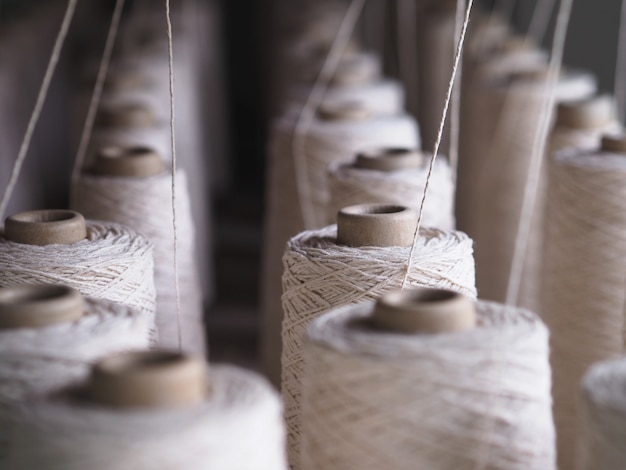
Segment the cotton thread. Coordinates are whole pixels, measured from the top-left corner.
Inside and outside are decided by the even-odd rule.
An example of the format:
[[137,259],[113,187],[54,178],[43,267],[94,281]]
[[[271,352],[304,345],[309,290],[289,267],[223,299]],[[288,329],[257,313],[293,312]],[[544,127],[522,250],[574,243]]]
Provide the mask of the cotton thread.
[[77,199],[76,210],[89,218],[112,221],[130,227],[146,236],[154,245],[154,264],[156,295],[156,320],[159,333],[159,345],[164,348],[178,348],[179,333],[185,337],[184,349],[201,355],[206,352],[205,344],[202,301],[195,256],[195,232],[192,218],[186,173],[182,169],[176,172],[177,198],[177,227],[182,236],[178,238],[178,258],[181,280],[181,314],[179,319],[176,313],[177,292],[172,280],[175,275],[171,245],[173,230],[171,220],[162,209],[171,203],[171,183],[169,168],[158,175],[143,178],[98,176],[86,173],[81,176],[75,188]]
[[49,245],[41,246],[21,244],[6,240],[0,232],[0,287],[15,286],[26,284],[63,284],[78,290],[83,296],[112,301],[129,306],[154,316],[155,308],[155,299],[153,253],[152,244],[142,236],[123,226],[106,222],[87,221],[87,239],[70,245]]
[[41,86],[38,93],[37,100],[34,107],[16,159],[13,168],[10,179],[4,192],[0,206],[0,219],[4,219],[8,204],[20,174],[21,168],[26,157],[36,125],[38,121],[47,96],[48,90],[58,62],[75,10],[76,5],[78,0],[68,0],[67,7],[59,31],[57,35]]
[[[350,164],[330,165],[328,172],[328,178],[330,194],[330,201],[327,213],[327,224],[335,223],[337,212],[342,208],[353,205],[367,203],[390,203],[410,207],[416,211],[419,210],[419,197],[423,194],[426,177],[427,168],[408,169],[389,172],[357,168]],[[446,160],[440,160],[435,163],[432,176],[432,188],[430,196],[424,207],[424,222],[426,226],[449,230],[453,229],[455,225],[453,210],[454,189],[453,176],[453,171]],[[426,153],[425,158],[430,157]]]
[[[303,232],[290,240],[283,258],[284,265],[282,302],[284,314],[282,334],[282,392],[287,425],[289,461],[292,469],[299,469],[299,450],[302,425],[301,408],[301,385],[304,377],[303,370],[302,343],[306,328],[310,322],[332,308],[378,298],[383,293],[400,287],[406,268],[406,260],[410,251],[409,247],[349,247],[336,244],[336,225],[319,230]],[[407,284],[411,286],[424,286],[450,289],[472,297],[476,296],[474,285],[474,268],[471,239],[461,232],[423,229],[416,244],[420,248],[413,253],[414,258]]]
[[284,426],[282,422],[280,402],[276,394],[266,382],[255,374],[234,367],[210,365],[207,399],[199,405],[181,409],[163,410],[116,410],[76,401],[66,394],[37,397],[25,402],[21,409],[19,425],[15,435],[11,462],[16,470],[46,467],[51,470],[77,470],[87,468],[95,470],[130,470],[139,468],[149,470],[173,470],[183,468],[193,470],[286,470],[284,451]]
[[465,36],[473,4],[473,0],[469,0],[467,7],[464,21],[455,55],[452,72],[448,87],[446,99],[443,110],[433,154],[430,163],[418,214],[418,219],[415,231],[413,243],[410,250],[405,273],[402,283],[402,288],[406,287],[413,260],[413,256],[417,243],[421,222],[423,217],[424,207],[428,191],[430,181],[442,138],[448,109],[450,102],[460,58],[462,53]]
[[624,281],[626,277],[626,239],[623,229],[626,223],[626,210],[623,203],[626,193],[624,178],[626,174],[626,159],[625,155],[597,151],[587,152],[574,149],[566,149],[551,158],[546,215],[542,314],[551,331],[551,356],[553,372],[555,421],[557,429],[558,459],[560,468],[573,468],[576,449],[576,431],[579,424],[579,410],[577,406],[577,392],[581,378],[591,364],[617,356],[623,352],[623,329]]
[[593,366],[585,376],[582,383],[582,430],[579,458],[577,469],[582,470],[610,470],[624,467],[626,463],[626,454],[623,447],[626,425],[626,406],[623,392],[626,387],[626,365],[623,357],[616,360],[599,363]]
[[303,390],[303,421],[302,470],[322,468],[396,469],[431,468],[446,470],[481,467],[484,446],[490,450],[483,468],[504,470],[538,468],[555,470],[554,429],[551,410],[548,331],[538,318],[528,311],[480,301],[476,304],[478,325],[473,329],[452,334],[406,334],[377,331],[366,323],[375,305],[371,302],[334,309],[314,321],[309,328],[304,347],[306,372]]

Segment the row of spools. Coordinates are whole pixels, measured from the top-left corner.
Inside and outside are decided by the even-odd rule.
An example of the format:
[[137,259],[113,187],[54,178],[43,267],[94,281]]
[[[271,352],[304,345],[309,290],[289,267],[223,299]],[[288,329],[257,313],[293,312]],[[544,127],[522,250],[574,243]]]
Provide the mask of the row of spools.
[[[626,272],[623,262],[626,212],[623,207],[626,146],[612,97],[598,94],[595,75],[563,66],[554,89],[555,106],[541,171],[519,290],[511,299],[510,276],[532,156],[540,130],[547,87],[549,54],[494,15],[472,11],[463,61],[458,170],[444,155],[435,162],[425,201],[422,197],[454,58],[456,2],[418,2],[419,125],[405,110],[404,85],[383,75],[380,56],[361,49],[356,35],[349,42],[310,123],[306,102],[348,5],[326,1],[302,7],[292,16],[279,45],[281,112],[271,127],[262,281],[263,353],[267,374],[283,391],[290,468],[557,468],[623,468],[626,455],[618,443],[626,426],[624,407],[623,315]],[[451,291],[480,300],[475,305],[475,324],[463,314]],[[398,310],[422,319],[412,326],[395,323]],[[442,308],[435,317],[446,325],[431,326],[428,307]],[[446,293],[405,289],[404,296],[393,291],[401,287],[445,289]],[[421,228],[412,248],[413,234],[421,211]],[[451,144],[445,137],[440,151],[445,155]],[[461,333],[443,334],[462,323]]]

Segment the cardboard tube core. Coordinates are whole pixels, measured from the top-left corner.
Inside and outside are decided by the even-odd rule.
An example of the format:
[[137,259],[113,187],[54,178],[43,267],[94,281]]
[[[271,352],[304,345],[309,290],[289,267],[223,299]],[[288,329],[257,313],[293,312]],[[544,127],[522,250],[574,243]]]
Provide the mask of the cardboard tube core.
[[143,351],[117,354],[103,359],[93,367],[89,387],[90,396],[93,401],[116,408],[174,408],[194,405],[203,401],[207,393],[206,374],[206,365],[201,358],[170,351]]
[[154,88],[153,83],[148,80],[145,76],[135,72],[118,72],[108,76],[104,86],[104,92],[117,92],[140,89],[149,90]]
[[626,153],[626,136],[622,135],[603,135],[601,142],[601,150],[606,152],[621,153]]
[[358,154],[353,166],[357,168],[389,172],[422,167],[424,162],[422,153],[418,149],[404,148],[390,148],[380,148],[364,151]]
[[370,116],[370,112],[365,108],[357,103],[349,102],[345,102],[343,103],[323,103],[318,109],[317,114],[319,118],[325,121],[358,121],[368,119]]
[[615,103],[612,97],[607,95],[603,95],[571,102],[565,102],[558,104],[557,113],[556,125],[559,126],[577,129],[592,129],[601,127],[605,125],[615,118]]
[[97,125],[104,127],[127,128],[146,128],[157,124],[157,119],[152,110],[142,105],[134,104],[130,105],[111,107],[102,107],[99,111],[97,119]]
[[330,81],[332,85],[348,86],[364,84],[371,82],[376,78],[377,72],[375,65],[369,60],[367,56],[360,54],[344,56],[339,64],[336,72]]
[[128,147],[110,146],[100,150],[96,156],[91,172],[98,175],[105,176],[140,177],[147,177],[159,174],[163,171],[163,164],[161,159],[155,151],[146,147]]
[[69,322],[79,319],[83,314],[83,306],[82,297],[79,292],[72,288],[62,285],[23,285],[19,286],[0,288],[0,329],[37,328],[64,322]]
[[384,247],[393,246],[408,246],[412,244],[417,222],[417,214],[412,209],[402,206],[387,204],[362,204],[345,207],[338,212],[337,219],[337,243],[351,247],[370,246]]
[[8,240],[18,243],[31,245],[74,244],[86,238],[87,234],[85,220],[83,216],[77,212],[69,210],[40,210],[18,213],[5,219],[4,237]]
[[423,333],[427,334],[448,333],[463,331],[474,328],[476,324],[476,316],[474,302],[468,297],[450,290],[426,288],[419,288],[393,291],[382,296],[377,302],[371,321],[374,327],[382,330],[409,333]]

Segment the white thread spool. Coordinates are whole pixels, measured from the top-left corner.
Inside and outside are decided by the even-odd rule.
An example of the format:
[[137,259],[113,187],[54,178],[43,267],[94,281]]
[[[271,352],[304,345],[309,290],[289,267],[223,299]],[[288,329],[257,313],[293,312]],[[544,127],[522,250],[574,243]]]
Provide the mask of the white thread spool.
[[596,364],[585,374],[582,385],[582,432],[580,444],[580,456],[576,468],[580,470],[609,470],[626,467],[626,453],[623,445],[626,426],[626,410],[624,394],[626,387],[626,364],[624,357],[620,359]]
[[233,367],[211,366],[207,381],[204,361],[174,353],[154,352],[111,357],[103,360],[94,368],[92,377],[83,391],[64,390],[54,395],[35,397],[23,404],[13,446],[11,463],[16,470],[46,467],[51,470],[75,470],[87,468],[97,470],[163,469],[218,470],[282,470],[286,468],[284,452],[284,432],[279,399],[267,383],[254,374]]
[[551,409],[548,331],[538,318],[528,311],[480,301],[476,304],[450,291],[424,289],[396,292],[383,296],[377,305],[371,302],[332,310],[311,324],[305,342],[306,378],[304,387],[302,470],[318,468],[400,469],[427,468],[447,470],[466,468],[513,469],[555,469],[554,431]]
[[550,161],[547,204],[545,222],[543,294],[542,311],[544,319],[552,331],[551,344],[554,381],[555,423],[557,427],[559,468],[573,468],[576,448],[576,433],[578,422],[577,392],[581,378],[591,364],[621,354],[623,350],[623,309],[625,296],[624,283],[626,276],[626,239],[623,228],[626,224],[626,208],[623,203],[626,197],[626,149],[623,138],[604,138],[601,150],[585,151],[572,148],[556,153]]
[[[290,240],[283,258],[284,265],[282,302],[284,315],[282,335],[283,340],[282,367],[282,389],[288,433],[288,454],[291,467],[298,468],[301,422],[300,396],[303,377],[302,343],[307,324],[331,308],[377,298],[385,292],[400,287],[406,270],[406,265],[417,221],[417,213],[405,207],[376,204],[345,207],[338,215],[338,225],[319,230],[303,232]],[[474,265],[472,255],[472,242],[464,233],[422,228],[407,285],[446,288],[474,297]]]
[[[476,199],[474,234],[477,266],[477,282],[482,298],[503,301],[506,293],[531,155],[531,148],[540,122],[539,118],[544,98],[546,78],[545,73],[514,74],[492,90],[495,100],[506,104],[489,150],[479,171],[474,187],[479,189]],[[587,73],[563,73],[555,88],[556,103],[580,99],[593,95],[596,87],[595,79]],[[527,301],[520,298],[520,305],[526,305]]]
[[[299,202],[293,151],[293,128],[296,118],[291,114],[275,122],[269,150],[271,161],[268,166],[266,215],[264,231],[265,246],[263,252],[261,302],[264,328],[262,342],[265,371],[276,386],[280,383],[280,332],[282,319],[280,302],[282,266],[281,260],[286,244],[290,238],[305,229]],[[417,125],[413,119],[406,115],[392,116],[377,116],[361,120],[344,120],[324,121],[319,118],[315,121],[307,138],[305,152],[306,166],[310,182],[315,192],[317,214],[321,225],[326,217],[326,207],[329,195],[327,191],[327,166],[333,162],[349,161],[359,151],[373,147],[397,146],[414,148],[419,146],[419,135]],[[352,108],[339,102],[334,113],[351,112],[365,113],[362,107]],[[333,110],[326,107],[328,114]]]
[[547,161],[556,152],[566,148],[574,147],[580,150],[592,150],[599,146],[602,134],[608,132],[617,132],[621,127],[615,117],[615,106],[612,98],[604,95],[571,102],[561,103],[557,108],[555,123],[547,144],[547,150],[538,189],[524,268],[523,280],[520,291],[520,299],[521,305],[541,315],[541,292],[542,288],[541,277],[543,257],[544,216],[545,212],[547,188]]
[[8,218],[0,238],[0,287],[15,286],[26,284],[64,284],[77,290],[84,296],[111,301],[129,306],[154,316],[155,302],[153,247],[147,239],[128,228],[117,224],[93,221],[86,222],[81,215],[73,211],[50,210],[25,212]]
[[[173,349],[178,347],[178,324],[173,266],[173,228],[171,220],[171,174],[163,169],[163,164],[159,155],[149,148],[134,148],[106,147],[99,152],[90,171],[82,174],[75,187],[75,209],[94,219],[109,220],[128,226],[145,235],[154,245],[154,264],[157,299],[157,313],[156,317],[160,346]],[[181,303],[180,320],[183,349],[199,354],[206,353],[202,301],[196,262],[194,225],[192,219],[186,173],[181,169],[176,173],[177,182],[178,268]]]
[[[423,193],[428,170],[426,163],[431,155],[409,148],[376,148],[359,153],[354,162],[349,164],[331,165],[328,171],[330,198],[327,214],[327,223],[333,223],[339,210],[344,207],[365,203],[386,203],[404,205],[418,211]],[[453,186],[451,170],[448,161],[444,159],[438,159],[433,167],[429,195],[424,208],[423,221],[425,225],[442,229],[454,229],[453,198]]]
[[147,348],[152,344],[153,315],[107,301],[83,299],[77,290],[61,285],[20,285],[22,286],[0,288],[0,465],[6,465],[6,444],[11,436],[13,428],[13,411],[17,403],[31,393],[42,393],[87,377],[90,363],[110,353]]

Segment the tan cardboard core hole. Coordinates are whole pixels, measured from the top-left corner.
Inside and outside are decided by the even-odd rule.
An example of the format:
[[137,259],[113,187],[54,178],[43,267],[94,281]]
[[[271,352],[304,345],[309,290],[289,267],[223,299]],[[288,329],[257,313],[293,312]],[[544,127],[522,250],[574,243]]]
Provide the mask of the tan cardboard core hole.
[[105,176],[140,177],[147,177],[159,174],[163,171],[163,163],[159,155],[152,149],[145,147],[124,147],[113,146],[103,148],[96,156],[91,172],[98,175]]
[[606,152],[621,153],[626,153],[626,136],[618,135],[606,135],[602,137],[601,144],[601,150]]
[[566,102],[558,104],[556,124],[558,126],[567,127],[577,129],[592,129],[601,127],[612,121],[615,117],[615,103],[611,96],[604,95],[591,98],[570,102]]
[[122,408],[173,408],[193,405],[202,402],[207,393],[206,374],[206,365],[201,358],[170,351],[147,351],[117,354],[104,359],[93,367],[89,388],[91,399],[107,406]]
[[97,125],[103,127],[126,128],[146,128],[157,124],[157,119],[152,110],[142,105],[126,105],[128,106],[102,107],[99,111],[97,119]]
[[365,120],[370,117],[370,112],[358,103],[350,102],[336,104],[334,103],[325,103],[320,106],[317,112],[318,118],[327,121],[356,121]]
[[422,154],[418,149],[404,148],[378,148],[361,152],[357,156],[353,166],[357,168],[389,172],[407,169],[418,168],[423,167],[424,159]]
[[83,316],[83,306],[82,297],[78,291],[69,287],[61,285],[24,285],[0,288],[0,329],[25,328],[38,328],[65,322],[71,322]]
[[453,291],[440,289],[422,288],[415,289],[397,290],[384,295],[377,302],[371,321],[373,326],[382,330],[410,333],[422,333],[431,334],[464,331],[475,327],[476,317],[474,303],[470,298]]
[[87,237],[85,218],[77,212],[69,210],[40,210],[21,213],[5,218],[4,236],[8,240],[18,243],[33,245],[68,244],[79,242]]
[[412,244],[414,234],[417,223],[417,214],[409,208],[402,206],[383,204],[363,204],[346,207],[340,210],[337,216],[337,244],[356,247],[363,246],[376,246],[380,247],[395,246],[408,246]]

